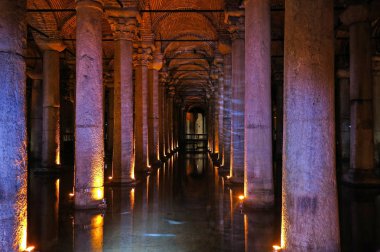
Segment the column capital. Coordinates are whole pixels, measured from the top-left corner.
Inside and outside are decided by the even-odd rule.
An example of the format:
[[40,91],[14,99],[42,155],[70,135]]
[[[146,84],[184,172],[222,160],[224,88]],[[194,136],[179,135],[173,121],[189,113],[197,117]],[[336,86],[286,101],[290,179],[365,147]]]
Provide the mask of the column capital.
[[61,52],[66,49],[66,45],[64,44],[62,40],[58,39],[50,39],[42,38],[41,36],[37,35],[33,37],[35,38],[34,39],[39,48],[43,51],[56,51]]
[[218,45],[218,49],[221,54],[224,55],[230,54],[232,50],[231,47],[231,41],[229,40],[222,40],[224,41],[219,41]]
[[244,23],[245,18],[244,14],[244,10],[238,10],[234,11],[229,11],[225,12],[225,20],[224,20],[227,25],[227,30],[229,31],[231,39],[233,40],[240,39],[244,39],[245,25],[245,21]]
[[160,83],[166,83],[169,75],[168,72],[164,71],[161,71],[159,74]]
[[140,47],[136,50],[138,51],[133,55],[133,63],[134,67],[139,66],[148,66],[149,64],[152,60],[153,59],[152,54],[152,49],[148,47],[149,48],[144,48]]
[[174,98],[175,92],[175,87],[173,86],[169,86],[167,92],[169,97],[167,98]]
[[370,12],[368,6],[366,5],[351,5],[346,8],[346,9],[340,16],[340,20],[341,20],[343,24],[349,26],[356,23],[364,22],[368,22],[369,20],[369,16]]
[[96,8],[103,12],[104,2],[103,0],[75,0],[76,6],[76,8],[86,7],[89,8]]
[[125,40],[132,41],[137,39],[138,31],[137,24],[137,19],[133,17],[126,18],[120,17],[108,17],[108,20],[110,24],[114,37],[115,40]]
[[163,65],[163,56],[159,49],[157,47],[153,54],[153,59],[150,63],[148,67],[150,68],[148,69],[153,69],[158,71],[162,69]]

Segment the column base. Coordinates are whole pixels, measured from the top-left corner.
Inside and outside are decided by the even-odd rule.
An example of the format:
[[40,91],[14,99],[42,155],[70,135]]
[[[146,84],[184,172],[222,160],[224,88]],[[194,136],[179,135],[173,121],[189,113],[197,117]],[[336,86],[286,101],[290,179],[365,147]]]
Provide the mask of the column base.
[[371,171],[360,169],[350,169],[349,171],[342,176],[342,182],[345,184],[354,186],[375,187],[380,187],[380,175],[376,174],[374,170],[369,170]]
[[131,187],[135,187],[136,185],[140,183],[140,181],[135,179],[127,178],[112,178],[112,180],[108,182],[110,186],[120,186]]
[[[104,191],[104,187],[100,187],[96,188],[80,189],[75,188],[74,199],[74,205],[75,209],[103,209],[107,207],[105,200],[103,197]],[[100,195],[99,199],[96,198],[99,191],[100,190]]]
[[226,179],[225,179],[224,183],[227,185],[232,186],[244,186],[244,178],[240,177],[230,177]]
[[274,208],[274,194],[267,191],[262,191],[264,192],[257,192],[253,195],[244,199],[243,204],[244,211],[245,210],[265,210]]

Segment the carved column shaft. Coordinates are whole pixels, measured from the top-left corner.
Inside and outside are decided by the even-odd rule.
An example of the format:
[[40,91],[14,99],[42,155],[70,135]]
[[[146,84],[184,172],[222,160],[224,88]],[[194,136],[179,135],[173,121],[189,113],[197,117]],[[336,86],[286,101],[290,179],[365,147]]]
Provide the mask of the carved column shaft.
[[145,171],[148,167],[148,64],[151,59],[150,49],[145,49],[140,47],[134,57],[134,65],[136,70],[135,89],[135,156],[136,162],[135,170],[139,172]]
[[284,131],[282,193],[282,220],[281,237],[283,251],[340,251],[338,206],[336,178],[335,149],[334,68],[334,18],[333,2],[329,0],[319,0],[309,1],[287,0],[285,15],[284,93]]
[[122,13],[122,17],[111,17],[111,27],[114,33],[115,41],[114,72],[114,82],[113,109],[114,116],[113,143],[113,156],[112,160],[113,178],[113,182],[119,183],[127,183],[131,182],[135,179],[134,170],[134,150],[133,105],[133,46],[132,41],[136,38],[137,30],[137,21],[135,17],[129,15],[129,13]]
[[104,196],[104,161],[103,112],[103,93],[102,44],[102,27],[103,5],[101,1],[95,0],[78,0],[76,3],[77,19],[76,42],[76,82],[75,125],[75,208],[97,208],[102,204]]
[[22,0],[17,0],[13,1],[0,1],[0,22],[1,26],[0,33],[0,78],[1,82],[0,95],[0,168],[1,173],[0,180],[0,230],[0,251],[22,251],[26,249],[27,209],[27,156],[26,149],[27,145],[26,124],[26,114],[25,110],[26,106],[25,95],[26,90],[25,75],[26,70],[24,58],[23,58],[26,40],[26,1]]

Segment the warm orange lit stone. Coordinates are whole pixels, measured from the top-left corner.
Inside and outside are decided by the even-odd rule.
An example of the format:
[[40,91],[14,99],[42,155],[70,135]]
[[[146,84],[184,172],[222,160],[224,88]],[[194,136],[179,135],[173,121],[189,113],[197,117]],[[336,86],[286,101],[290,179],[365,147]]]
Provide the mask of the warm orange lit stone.
[[333,2],[329,0],[301,1],[295,0],[287,0],[285,11],[285,45],[284,68],[284,132],[282,198],[282,251],[300,252],[307,251],[340,251],[339,225],[335,158],[334,81],[334,61]]
[[148,169],[148,101],[148,64],[151,59],[151,48],[145,48],[139,47],[137,54],[134,55],[134,65],[136,73],[135,86],[135,93],[134,97],[135,101],[135,123],[134,127],[135,131],[135,172],[139,173],[144,172]]
[[[133,113],[133,67],[132,63],[133,49],[132,41],[136,38],[137,28],[137,21],[135,16],[129,16],[129,13],[120,12],[118,16],[123,16],[121,17],[108,16],[113,30],[115,42],[114,71],[114,102],[113,106],[114,110],[113,136],[113,152],[112,165],[113,183],[130,183],[134,181],[134,144]],[[112,16],[112,12],[108,14]]]

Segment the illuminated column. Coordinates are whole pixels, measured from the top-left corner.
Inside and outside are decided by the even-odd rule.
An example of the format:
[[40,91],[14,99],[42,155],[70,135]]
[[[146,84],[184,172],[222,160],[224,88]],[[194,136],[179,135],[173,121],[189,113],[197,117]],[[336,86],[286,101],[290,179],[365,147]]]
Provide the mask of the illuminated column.
[[149,65],[149,90],[148,94],[149,104],[149,109],[148,113],[149,121],[148,133],[149,149],[149,158],[150,164],[158,163],[159,157],[159,120],[159,91],[160,93],[159,84],[159,76],[158,72],[162,67],[162,55],[157,47],[154,53],[153,57],[153,61]]
[[164,124],[165,132],[164,130],[165,140],[165,144],[166,156],[170,156],[171,151],[170,148],[170,144],[169,133],[170,129],[169,128],[170,124],[169,119],[169,111],[168,113],[169,108],[168,103],[169,105],[168,98],[169,100],[168,88],[165,88],[164,99],[164,116],[165,120]]
[[220,74],[216,72],[214,77],[215,79],[214,84],[215,88],[213,92],[214,93],[213,98],[213,117],[211,121],[210,122],[213,128],[213,152],[215,156],[217,160],[220,154],[219,145],[220,140],[219,137],[219,116],[220,118],[219,109],[219,99],[220,101],[219,92],[219,87],[218,74]]
[[148,119],[147,115],[148,111],[148,103],[147,105],[148,97],[148,64],[151,59],[151,48],[145,48],[139,47],[137,54],[133,56],[134,61],[133,63],[136,69],[135,90],[135,171],[142,172],[146,171],[148,168]]
[[165,106],[165,87],[166,79],[168,74],[166,72],[162,72],[160,73],[159,92],[159,139],[159,144],[160,160],[164,159],[166,155],[166,150],[165,125],[165,114],[164,110]]
[[223,51],[224,55],[224,78],[223,89],[224,93],[223,102],[223,147],[224,154],[223,157],[222,166],[226,169],[230,169],[231,135],[231,106],[232,92],[231,94],[232,88],[232,75],[231,48],[226,46],[227,50]]
[[374,95],[373,100],[374,114],[374,133],[375,163],[376,163],[375,167],[380,167],[380,56],[376,56],[372,57],[372,65],[373,87],[373,91]]
[[79,209],[86,208],[95,208],[101,206],[103,201],[104,187],[104,157],[103,118],[103,99],[102,62],[102,28],[103,2],[96,0],[80,0],[76,2],[77,21],[76,38],[76,76],[75,131],[75,207]]
[[373,94],[371,74],[371,53],[370,46],[371,28],[368,16],[369,11],[366,5],[354,5],[348,7],[340,16],[341,21],[349,27],[350,37],[350,90],[351,117],[350,151],[350,171],[343,176],[344,181],[351,183],[371,183],[374,169],[373,118],[373,106],[372,102]]
[[335,152],[334,89],[334,41],[333,2],[329,0],[319,0],[309,1],[287,0],[285,12],[285,31],[284,72],[284,140],[282,194],[282,232],[281,236],[283,251],[340,251],[338,209],[337,190],[335,168]]
[[223,64],[223,60],[221,57],[217,59],[220,61],[217,63],[221,64],[219,66],[218,87],[218,93],[216,94],[218,97],[218,102],[217,106],[218,116],[217,121],[218,119],[218,131],[219,147],[218,145],[219,152],[218,159],[218,163],[222,162],[224,154],[224,148],[223,137],[224,131],[223,126],[224,108],[223,110],[224,102],[224,82],[223,73],[222,71],[223,67],[222,62]]
[[40,161],[42,154],[42,74],[40,79],[33,79],[32,85],[31,104],[31,123],[30,128],[31,134],[30,139],[30,143],[31,159],[35,161]]
[[115,42],[114,71],[114,123],[113,136],[112,181],[116,183],[129,183],[135,181],[134,168],[134,154],[133,150],[134,146],[133,111],[133,67],[132,63],[133,53],[133,46],[132,41],[136,38],[137,30],[137,18],[139,12],[114,10],[107,10],[112,29],[114,33]]
[[231,140],[230,177],[231,175],[230,181],[233,183],[243,184],[244,180],[244,106],[245,66],[244,68],[245,58],[244,50],[245,46],[244,35],[244,18],[243,13],[231,15],[227,12],[230,25],[229,30],[231,34],[232,44],[232,82],[231,86],[232,90],[231,119]]
[[22,0],[17,0],[13,1],[0,1],[0,22],[1,26],[0,31],[0,78],[1,82],[0,95],[0,173],[0,251],[23,251],[26,247],[27,209],[27,157],[26,148],[27,146],[25,100],[26,85],[25,83],[26,77],[25,73],[26,69],[23,56],[26,45],[26,1]]
[[173,126],[173,122],[174,118],[173,112],[174,98],[175,92],[173,87],[171,87],[167,97],[168,105],[168,121],[169,125],[168,129],[169,137],[169,145],[170,153],[172,153],[174,149],[174,135],[173,130],[174,130]]
[[349,72],[342,69],[337,71],[338,87],[337,88],[338,92],[339,116],[339,133],[337,136],[337,142],[338,146],[337,150],[339,151],[338,155],[339,159],[338,160],[342,163],[349,162],[350,154],[350,127],[349,129],[350,121],[350,87]]
[[42,128],[42,166],[48,168],[52,168],[60,164],[60,53],[65,49],[65,45],[60,41],[45,41],[41,39],[36,39],[37,43],[43,52],[43,114],[42,121],[43,119]]
[[244,189],[246,198],[243,204],[253,208],[264,208],[273,206],[274,200],[272,151],[272,119],[271,96],[271,51],[270,0],[259,0],[257,1],[248,1],[245,6],[245,23],[246,27],[245,32],[245,108],[244,118],[245,120],[244,135],[244,160],[245,174]]

